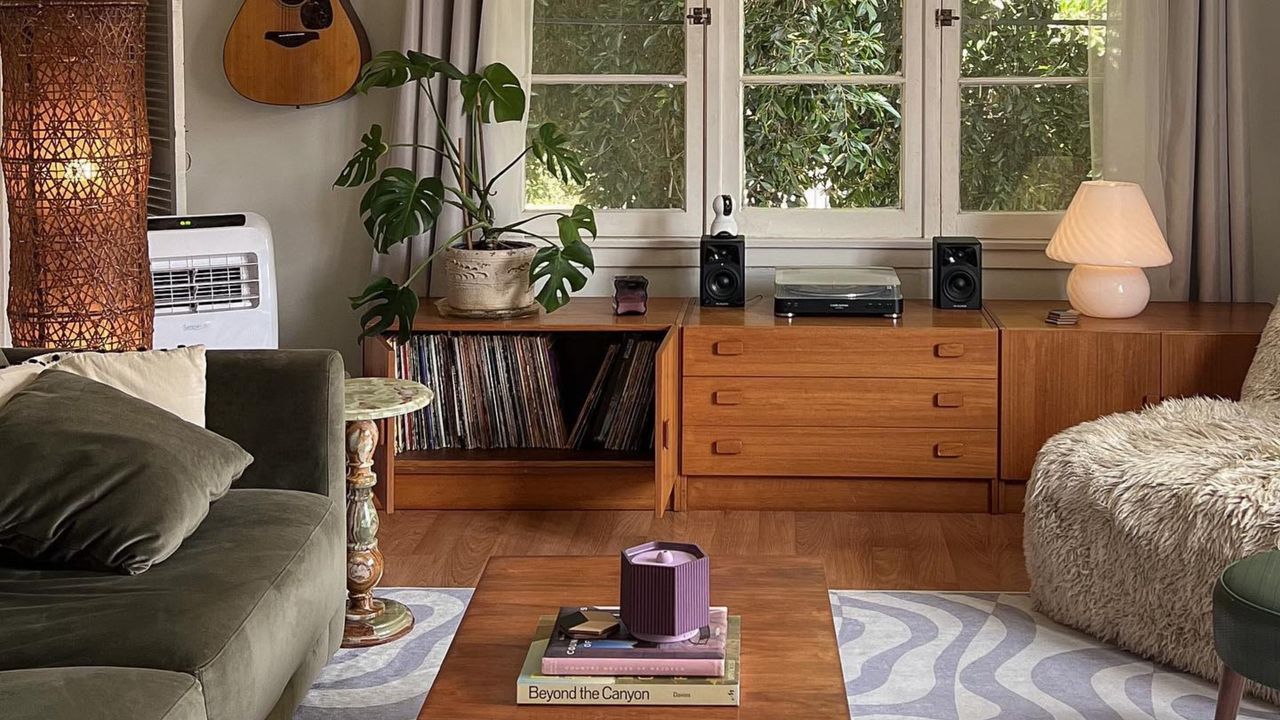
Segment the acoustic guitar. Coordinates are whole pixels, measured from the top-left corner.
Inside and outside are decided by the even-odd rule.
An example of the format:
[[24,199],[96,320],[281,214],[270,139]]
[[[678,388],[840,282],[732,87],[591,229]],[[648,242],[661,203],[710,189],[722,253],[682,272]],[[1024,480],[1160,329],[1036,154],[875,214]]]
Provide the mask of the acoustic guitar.
[[370,52],[365,30],[347,0],[244,0],[227,36],[224,48],[224,69],[231,86],[245,98],[266,104],[299,106],[325,103],[340,99],[351,93],[362,65],[369,60]]

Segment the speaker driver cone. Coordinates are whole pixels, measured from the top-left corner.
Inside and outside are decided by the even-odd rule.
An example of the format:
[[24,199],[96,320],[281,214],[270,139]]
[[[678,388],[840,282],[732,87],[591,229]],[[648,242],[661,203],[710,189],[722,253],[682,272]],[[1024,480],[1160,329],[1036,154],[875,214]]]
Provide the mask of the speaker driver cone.
[[976,278],[970,273],[966,271],[957,271],[947,276],[944,282],[944,291],[949,300],[956,303],[966,303],[971,300],[976,288]]

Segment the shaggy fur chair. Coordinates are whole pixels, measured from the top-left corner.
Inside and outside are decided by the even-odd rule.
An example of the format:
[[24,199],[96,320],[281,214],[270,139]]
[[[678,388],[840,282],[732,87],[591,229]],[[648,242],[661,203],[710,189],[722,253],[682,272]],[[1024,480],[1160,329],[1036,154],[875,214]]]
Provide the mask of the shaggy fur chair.
[[[1138,654],[1211,680],[1218,678],[1219,662],[1213,644],[1212,593],[1216,578],[1227,565],[1246,556],[1280,547],[1280,312],[1274,311],[1247,377],[1241,402],[1204,398],[1174,399],[1135,413],[1116,414],[1073,427],[1051,438],[1039,452],[1030,481],[1025,510],[1025,550],[1034,605],[1049,617]],[[1254,686],[1255,695],[1280,703],[1280,692]]]

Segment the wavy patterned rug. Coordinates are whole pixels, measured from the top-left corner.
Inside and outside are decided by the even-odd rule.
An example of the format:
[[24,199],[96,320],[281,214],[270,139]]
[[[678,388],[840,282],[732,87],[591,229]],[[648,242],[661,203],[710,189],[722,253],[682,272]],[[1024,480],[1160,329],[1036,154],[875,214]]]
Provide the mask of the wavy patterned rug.
[[[1211,720],[1216,690],[1210,683],[1158,666],[1052,622],[1030,610],[1028,597],[1022,594],[831,591],[831,598],[852,718],[870,720]],[[471,595],[470,589],[389,588],[379,592],[411,606],[418,620],[415,629],[402,641],[378,648],[340,651],[320,675],[294,720],[413,720],[418,712]],[[1248,702],[1239,717],[1257,720],[1280,720],[1279,710]]]
[[[1057,624],[1032,611],[1026,594],[833,591],[831,597],[852,717],[862,720],[954,720],[983,719],[1018,720],[1210,720],[1214,714],[1216,687],[1198,678],[1171,671]],[[1277,720],[1280,712],[1249,702],[1239,717]]]

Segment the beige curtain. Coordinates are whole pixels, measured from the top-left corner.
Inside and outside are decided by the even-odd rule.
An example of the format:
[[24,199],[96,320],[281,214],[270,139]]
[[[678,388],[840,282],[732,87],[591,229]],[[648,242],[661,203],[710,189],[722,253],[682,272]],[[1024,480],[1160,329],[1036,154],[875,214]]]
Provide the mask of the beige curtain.
[[[470,71],[494,61],[508,62],[519,74],[527,43],[526,3],[513,0],[407,0],[402,48],[445,58],[464,71]],[[437,78],[432,89],[444,120],[444,133],[425,96],[415,85],[399,89],[396,114],[390,129],[391,143],[415,142],[435,146],[446,136],[454,142],[461,136],[464,125],[459,109],[456,83]],[[461,217],[456,208],[446,206],[432,233],[414,238],[392,249],[388,255],[374,255],[373,271],[399,281],[407,276],[414,264],[430,254],[437,243],[462,228]],[[389,159],[393,164],[411,169],[421,175],[435,175],[443,170],[440,159],[432,152],[410,148],[393,148]],[[523,129],[517,129],[514,137],[498,139],[487,134],[482,139],[493,157],[503,157],[510,141],[523,138]],[[415,281],[421,294],[430,296],[433,283],[432,273],[425,273]]]
[[1095,171],[1105,178],[1141,182],[1161,223],[1174,255],[1173,265],[1149,271],[1155,299],[1222,301],[1251,300],[1250,244],[1247,202],[1241,4],[1232,0],[1099,0],[1105,10],[1105,47],[1093,60],[1092,93]]

